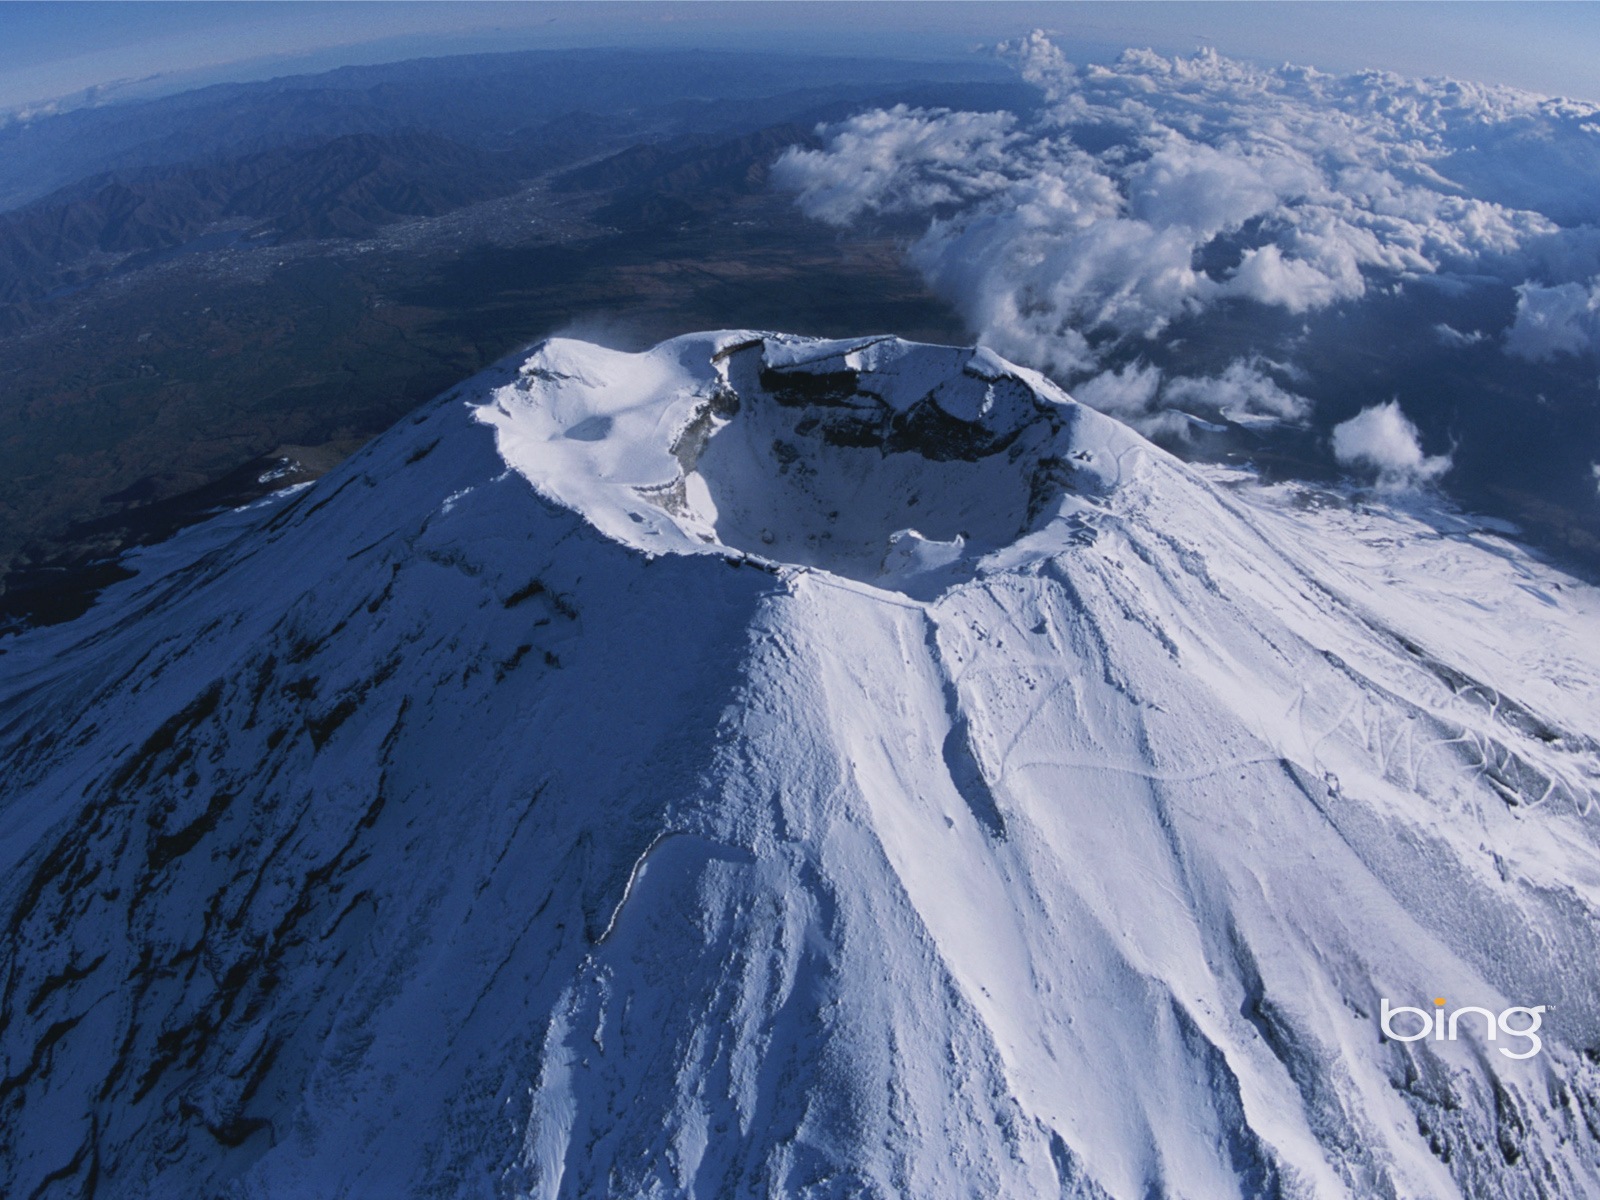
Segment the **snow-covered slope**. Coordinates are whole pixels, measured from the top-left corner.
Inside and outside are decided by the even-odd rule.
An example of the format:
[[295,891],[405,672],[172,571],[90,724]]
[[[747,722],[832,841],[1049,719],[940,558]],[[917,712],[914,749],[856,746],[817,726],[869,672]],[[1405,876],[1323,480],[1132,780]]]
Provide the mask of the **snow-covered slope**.
[[[1600,742],[1600,597],[1459,516],[1362,508],[1188,468],[1030,374],[980,351],[727,333],[683,337],[638,356],[558,340],[442,399],[315,486],[202,526],[155,550],[83,620],[7,642],[0,664],[0,1193],[7,1196],[468,1197],[1573,1197],[1600,1194]],[[1455,1041],[1383,1037],[1381,1004],[1432,1006],[1544,1006],[1541,1054],[1468,1014]]]

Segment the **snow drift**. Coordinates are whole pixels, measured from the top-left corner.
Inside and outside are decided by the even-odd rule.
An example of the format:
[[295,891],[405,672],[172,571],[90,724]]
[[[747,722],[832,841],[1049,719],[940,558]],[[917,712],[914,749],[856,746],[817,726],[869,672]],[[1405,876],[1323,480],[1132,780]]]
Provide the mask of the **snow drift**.
[[[9,1196],[1536,1197],[1600,1193],[1599,600],[1594,592],[1451,513],[1352,508],[1310,491],[1199,473],[993,354],[872,339],[841,343],[738,332],[683,337],[636,356],[558,340],[449,394],[314,486],[214,521],[139,557],[140,572],[77,623],[11,640],[1,661],[0,1191]],[[1432,1004],[1543,1007],[1542,1053],[1514,1060],[1469,1021],[1455,1041],[1385,1038],[1379,1006]]]

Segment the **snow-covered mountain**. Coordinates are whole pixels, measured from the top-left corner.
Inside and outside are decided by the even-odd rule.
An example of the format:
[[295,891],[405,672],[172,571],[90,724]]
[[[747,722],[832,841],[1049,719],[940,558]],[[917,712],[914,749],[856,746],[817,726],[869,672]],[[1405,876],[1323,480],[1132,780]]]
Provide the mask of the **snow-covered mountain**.
[[[637,356],[559,340],[442,398],[316,485],[213,521],[139,557],[139,571],[78,622],[10,640],[0,661],[0,1195],[123,1197],[1572,1197],[1600,1195],[1600,596],[1466,518],[1417,504],[1380,507],[1192,468],[987,351],[720,332],[680,338]],[[1386,1003],[1434,1010],[1462,1013],[1453,1038],[1406,1041],[1419,1015],[1381,1020]]]

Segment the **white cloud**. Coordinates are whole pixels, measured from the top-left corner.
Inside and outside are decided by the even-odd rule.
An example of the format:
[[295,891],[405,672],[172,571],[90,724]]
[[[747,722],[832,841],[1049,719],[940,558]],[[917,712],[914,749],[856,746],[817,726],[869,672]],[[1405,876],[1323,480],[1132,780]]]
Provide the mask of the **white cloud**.
[[1462,349],[1486,341],[1486,335],[1480,331],[1462,331],[1442,322],[1434,325],[1433,332],[1440,343],[1453,349]]
[[1222,294],[1238,296],[1271,306],[1278,306],[1296,314],[1326,306],[1339,300],[1360,298],[1367,289],[1358,258],[1335,245],[1320,263],[1308,259],[1286,257],[1276,244],[1246,251],[1239,266],[1221,290]]
[[977,113],[914,109],[903,105],[856,115],[831,130],[827,152],[791,148],[775,162],[771,177],[778,188],[795,192],[806,214],[834,225],[845,225],[868,213],[932,211],[944,206],[967,203],[1000,190],[1007,186],[1016,119],[1010,112]]
[[1550,287],[1527,283],[1517,288],[1518,299],[1515,318],[1505,340],[1507,352],[1532,361],[1545,361],[1562,354],[1575,355],[1600,350],[1600,276],[1586,285],[1570,282]]
[[1072,391],[1073,398],[1100,411],[1124,417],[1132,417],[1147,413],[1151,408],[1161,384],[1161,373],[1157,368],[1141,363],[1133,363],[1115,371],[1104,372],[1074,387]]
[[[1039,87],[1046,101],[1036,117],[894,108],[821,129],[823,149],[789,151],[773,174],[810,216],[837,224],[886,213],[922,215],[927,221],[910,259],[990,346],[1005,355],[1064,377],[1092,377],[1080,392],[1122,395],[1131,381],[1100,384],[1108,368],[1146,357],[1175,323],[1256,306],[1298,317],[1379,295],[1400,299],[1408,280],[1439,279],[1435,297],[1525,281],[1506,350],[1536,358],[1597,345],[1593,287],[1572,282],[1600,271],[1600,233],[1592,226],[1559,225],[1538,206],[1570,215],[1584,200],[1565,167],[1600,159],[1593,127],[1600,107],[1453,81],[1412,81],[1376,71],[1338,77],[1303,68],[1261,69],[1205,51],[1185,59],[1132,50],[1112,65],[1073,66],[1047,37],[1037,33],[1008,48],[1024,77]],[[1239,392],[1231,407],[1240,414],[1299,420],[1309,403],[1265,377],[1232,368],[1212,380],[1173,381],[1143,408],[1108,399],[1105,407],[1148,415],[1159,407]],[[1242,355],[1293,359],[1282,324],[1268,321]],[[1485,334],[1462,334],[1432,317],[1422,326],[1456,349]]]
[[1380,487],[1394,489],[1418,486],[1440,476],[1451,468],[1450,455],[1425,456],[1421,448],[1417,428],[1402,412],[1397,402],[1391,402],[1363,409],[1358,415],[1334,427],[1332,434],[1333,451],[1338,462],[1348,467],[1361,468],[1374,472]]
[[1104,371],[1073,387],[1071,394],[1081,402],[1118,418],[1147,437],[1171,440],[1188,440],[1195,425],[1219,430],[1224,427],[1211,425],[1187,413],[1157,408],[1156,402],[1162,388],[1162,372],[1154,366],[1136,361],[1116,370]]
[[1262,361],[1235,360],[1218,376],[1173,378],[1165,387],[1163,397],[1171,406],[1208,406],[1230,420],[1245,424],[1302,420],[1310,412],[1311,402],[1303,396],[1287,391],[1261,369]]
[[1283,366],[1258,359],[1233,361],[1221,374],[1207,377],[1179,376],[1164,380],[1160,369],[1145,362],[1129,363],[1118,369],[1103,371],[1070,389],[1075,400],[1117,417],[1147,435],[1186,439],[1196,426],[1220,431],[1226,428],[1195,415],[1191,408],[1209,412],[1241,424],[1274,424],[1302,419],[1310,410],[1310,401],[1281,387],[1263,368],[1286,370]]

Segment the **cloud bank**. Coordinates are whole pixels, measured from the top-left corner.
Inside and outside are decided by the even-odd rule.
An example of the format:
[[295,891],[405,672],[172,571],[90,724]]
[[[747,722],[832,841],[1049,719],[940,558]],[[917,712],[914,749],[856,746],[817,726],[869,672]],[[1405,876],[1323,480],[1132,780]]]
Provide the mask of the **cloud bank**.
[[[1330,426],[1364,401],[1363,413],[1340,424],[1339,461],[1412,482],[1439,476],[1450,460],[1423,456],[1408,418],[1328,379],[1328,363],[1351,364],[1380,351],[1357,341],[1359,318],[1416,333],[1364,374],[1374,398],[1395,394],[1414,366],[1413,343],[1477,369],[1492,354],[1505,365],[1600,353],[1600,106],[1449,80],[1409,80],[1378,71],[1338,77],[1303,67],[1257,68],[1206,51],[1185,59],[1131,50],[1110,66],[1075,66],[1041,33],[1005,49],[1044,101],[1030,116],[899,107],[860,114],[819,130],[821,149],[792,148],[777,162],[772,179],[811,217],[840,227],[915,219],[909,257],[934,289],[954,304],[982,341],[1007,356],[1052,373],[1082,399],[1149,432],[1182,438],[1214,421],[1235,428]],[[1437,435],[1444,418],[1420,400],[1416,407]]]

